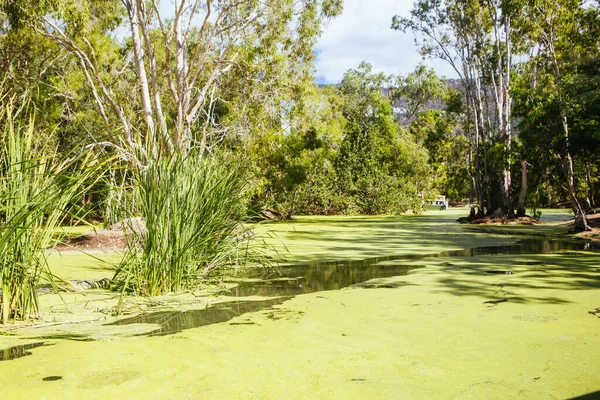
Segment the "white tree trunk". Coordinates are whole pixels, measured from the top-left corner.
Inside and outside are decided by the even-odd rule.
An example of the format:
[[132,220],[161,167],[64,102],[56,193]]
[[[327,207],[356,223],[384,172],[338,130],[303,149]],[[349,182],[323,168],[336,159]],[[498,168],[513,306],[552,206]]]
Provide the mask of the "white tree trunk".
[[[155,133],[155,126],[154,122],[149,88],[144,59],[144,54],[140,39],[139,26],[140,23],[139,16],[138,0],[123,0],[128,13],[134,51],[134,56],[142,103],[142,109],[149,137],[147,143],[154,143]],[[155,149],[146,149],[152,154]]]

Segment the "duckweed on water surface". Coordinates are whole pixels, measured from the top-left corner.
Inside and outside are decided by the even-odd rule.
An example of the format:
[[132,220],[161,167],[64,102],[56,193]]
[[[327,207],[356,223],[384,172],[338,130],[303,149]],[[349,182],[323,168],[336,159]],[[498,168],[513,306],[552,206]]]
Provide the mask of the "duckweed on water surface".
[[[442,256],[420,258],[419,255],[466,248],[512,244],[524,238],[474,233],[451,221],[457,215],[436,213],[428,216],[335,218],[302,218],[295,222],[262,225],[255,229],[277,231],[272,243],[290,250],[285,256],[292,263],[361,259],[406,254],[410,256],[377,261],[378,266],[407,267],[405,276],[381,276],[336,290],[307,293],[215,323],[163,336],[138,336],[161,328],[165,320],[139,321],[129,325],[105,325],[113,320],[16,331],[17,336],[0,336],[1,350],[21,344],[46,344],[26,349],[31,355],[0,362],[1,398],[89,398],[264,398],[268,399],[291,398],[549,398],[563,399],[600,391],[600,318],[587,312],[600,306],[600,264],[597,251],[590,248],[538,254],[465,254],[450,252]],[[66,334],[70,332],[92,337],[94,341],[31,339],[37,335]],[[273,293],[253,292],[252,300],[267,301]]]

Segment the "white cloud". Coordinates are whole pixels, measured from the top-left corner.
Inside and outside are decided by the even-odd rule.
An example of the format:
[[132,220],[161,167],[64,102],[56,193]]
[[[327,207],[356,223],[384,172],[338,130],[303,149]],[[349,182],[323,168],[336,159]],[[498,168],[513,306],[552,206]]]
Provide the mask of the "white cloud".
[[[316,46],[317,58],[315,63],[318,81],[330,83],[339,82],[346,71],[352,68],[356,68],[361,61],[366,61],[372,64],[374,71],[390,74],[406,74],[414,70],[415,66],[422,60],[411,33],[404,33],[390,29],[393,15],[398,15],[408,16],[414,0],[344,0],[344,10],[341,16],[327,23],[322,36]],[[435,68],[438,74],[450,77],[455,76],[451,68],[441,61],[437,60],[426,60],[426,64]]]

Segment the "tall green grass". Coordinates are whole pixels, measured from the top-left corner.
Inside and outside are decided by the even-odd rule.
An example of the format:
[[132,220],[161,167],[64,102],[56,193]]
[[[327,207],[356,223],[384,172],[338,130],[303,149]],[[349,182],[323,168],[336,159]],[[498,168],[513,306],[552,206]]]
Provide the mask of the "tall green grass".
[[57,241],[53,233],[69,212],[73,199],[81,195],[86,182],[90,178],[89,159],[83,153],[66,160],[58,160],[55,153],[36,144],[36,135],[45,135],[46,132],[35,132],[35,118],[29,112],[26,104],[15,108],[14,101],[5,97],[0,102],[3,106],[0,110],[0,185],[0,258],[1,306],[2,321],[5,325],[10,318],[23,319],[39,316],[39,305],[36,287],[42,277],[47,276],[51,281],[51,275],[46,260],[46,249]]
[[176,154],[161,158],[134,172],[137,210],[137,215],[145,219],[145,232],[133,228],[128,253],[115,276],[115,280],[134,288],[138,294],[151,295],[180,291],[195,285],[212,270],[228,265],[238,265],[256,254],[248,244],[248,231],[241,225],[245,211],[243,193],[243,184],[239,173],[223,164],[192,151],[186,156]]

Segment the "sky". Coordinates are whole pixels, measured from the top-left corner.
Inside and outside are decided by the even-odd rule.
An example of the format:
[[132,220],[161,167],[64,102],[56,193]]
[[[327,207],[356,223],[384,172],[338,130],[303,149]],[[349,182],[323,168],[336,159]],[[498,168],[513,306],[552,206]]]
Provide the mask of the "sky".
[[[414,0],[344,0],[344,10],[341,16],[325,23],[323,34],[314,49],[317,56],[315,64],[318,83],[338,83],[346,71],[357,67],[361,61],[366,61],[372,64],[374,72],[383,72],[387,74],[400,74],[405,75],[413,71],[417,65],[422,59],[414,42],[413,36],[410,32],[404,33],[390,29],[393,16],[398,14],[404,16],[408,16]],[[425,64],[434,68],[439,75],[452,78],[456,75],[445,62],[438,60],[426,60]]]

